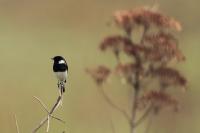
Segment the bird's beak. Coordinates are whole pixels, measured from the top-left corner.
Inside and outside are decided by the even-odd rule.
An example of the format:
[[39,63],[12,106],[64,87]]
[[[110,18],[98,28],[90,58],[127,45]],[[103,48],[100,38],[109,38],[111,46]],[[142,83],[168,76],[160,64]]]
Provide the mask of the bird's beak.
[[51,58],[51,60],[54,60],[54,58]]

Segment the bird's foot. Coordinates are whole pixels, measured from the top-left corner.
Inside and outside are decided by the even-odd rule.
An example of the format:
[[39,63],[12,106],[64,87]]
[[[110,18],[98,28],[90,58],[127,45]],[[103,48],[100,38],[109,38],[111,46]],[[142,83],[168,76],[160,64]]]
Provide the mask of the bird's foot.
[[60,86],[60,83],[58,81],[57,85],[59,89]]

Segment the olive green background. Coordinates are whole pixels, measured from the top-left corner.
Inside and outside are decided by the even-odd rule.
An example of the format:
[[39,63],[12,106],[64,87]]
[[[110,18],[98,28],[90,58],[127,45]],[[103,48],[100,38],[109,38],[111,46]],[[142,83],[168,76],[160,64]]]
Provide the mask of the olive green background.
[[[55,55],[63,55],[67,59],[69,66],[69,76],[67,90],[64,97],[63,106],[56,111],[56,115],[67,121],[65,125],[54,120],[50,122],[50,133],[60,133],[64,130],[68,133],[111,133],[111,119],[117,133],[128,133],[129,129],[126,121],[120,113],[110,108],[103,100],[99,94],[95,84],[85,72],[85,68],[94,66],[100,64],[105,64],[112,67],[116,61],[110,53],[103,54],[98,51],[98,45],[104,36],[119,31],[113,26],[108,26],[112,19],[112,12],[119,9],[129,9],[143,5],[153,6],[154,0],[25,0],[0,0],[0,133],[16,133],[14,115],[16,113],[19,124],[20,133],[27,133],[31,131],[46,114],[41,107],[33,98],[34,95],[40,98],[48,105],[49,109],[54,102],[58,94],[56,83],[57,82],[52,71],[52,61],[49,59]],[[176,113],[169,110],[164,111],[158,116],[154,117],[150,133],[200,133],[200,92],[199,87],[200,69],[199,54],[200,48],[199,44],[200,38],[200,15],[199,0],[156,0],[160,4],[160,8],[164,13],[174,17],[181,21],[183,26],[183,31],[179,33],[180,46],[187,58],[186,62],[182,63],[177,66],[187,78],[189,82],[189,89],[185,94],[180,90],[178,96],[181,101],[181,107],[180,112]],[[131,89],[126,86],[119,83],[119,79],[113,77],[108,84],[105,89],[118,105],[128,109],[131,98]],[[141,125],[138,129],[138,133],[142,133],[146,125]],[[42,128],[39,132],[43,133],[46,129]]]

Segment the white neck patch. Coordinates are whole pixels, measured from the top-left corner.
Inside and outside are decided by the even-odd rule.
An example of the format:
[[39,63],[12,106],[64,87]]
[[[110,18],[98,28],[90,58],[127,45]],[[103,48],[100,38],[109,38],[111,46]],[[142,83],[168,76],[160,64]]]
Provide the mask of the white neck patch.
[[63,60],[61,60],[57,63],[61,64],[65,64],[65,61]]

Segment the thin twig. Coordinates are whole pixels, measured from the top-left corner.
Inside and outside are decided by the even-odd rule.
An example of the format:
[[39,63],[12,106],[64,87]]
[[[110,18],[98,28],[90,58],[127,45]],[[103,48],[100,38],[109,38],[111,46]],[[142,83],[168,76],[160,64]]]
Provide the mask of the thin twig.
[[34,97],[43,107],[48,114],[49,112],[46,105],[37,97],[35,95]]
[[130,118],[127,112],[121,108],[119,107],[115,104],[114,103],[106,94],[103,89],[104,88],[98,88],[99,92],[101,93],[104,98],[105,101],[113,108],[117,110],[123,114],[124,116],[128,121],[129,122],[130,122]]
[[135,126],[134,126],[136,114],[137,106],[138,92],[140,90],[135,89],[135,91],[133,101],[132,114],[131,127],[131,133],[134,133]]
[[52,115],[49,115],[56,120],[57,120],[63,123],[63,124],[67,123],[65,121],[59,118]]
[[59,97],[58,97],[56,102],[52,108],[49,112],[48,116],[45,117],[36,127],[35,129],[34,127],[34,131],[33,129],[32,133],[36,133],[48,120],[48,117],[52,115],[52,114],[57,108],[60,104],[60,102],[62,98],[60,95]]
[[[50,113],[47,108],[47,107],[42,100],[35,96],[34,97],[42,106],[49,115]],[[63,123],[64,123],[66,122],[61,119],[51,114],[50,117],[51,117]]]
[[18,123],[16,115],[14,115],[16,128],[17,132],[17,133],[21,133],[19,131],[19,129]]
[[36,133],[47,121],[48,118],[46,116],[39,124],[32,132],[32,133]]
[[153,109],[153,105],[150,105],[148,109],[146,109],[146,110],[140,118],[135,122],[133,126],[136,127],[145,120],[152,110]]
[[60,104],[62,97],[63,96],[59,96],[56,102],[52,108],[50,112],[51,115],[57,108]]
[[50,131],[49,130],[50,120],[50,116],[48,114],[47,119],[47,127],[46,132]]

